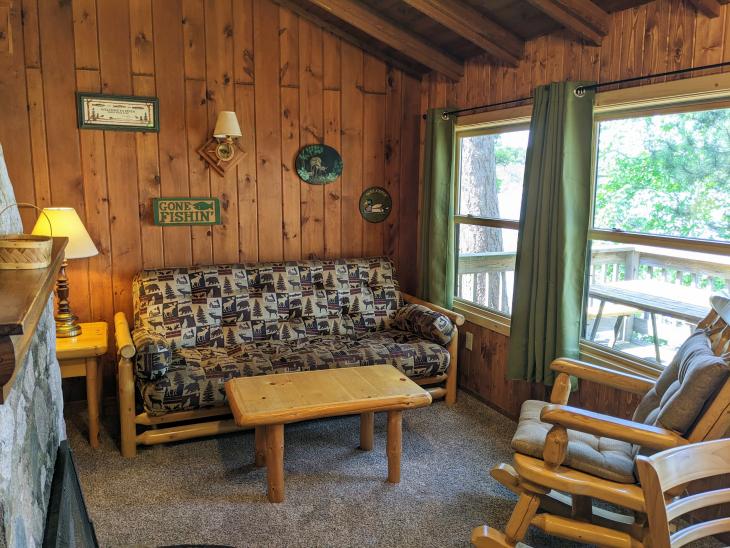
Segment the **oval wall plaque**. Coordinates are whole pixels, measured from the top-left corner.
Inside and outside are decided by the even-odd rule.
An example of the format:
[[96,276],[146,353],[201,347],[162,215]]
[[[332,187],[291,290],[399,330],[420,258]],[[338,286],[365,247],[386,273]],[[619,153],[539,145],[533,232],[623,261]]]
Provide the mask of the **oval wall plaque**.
[[333,148],[327,145],[316,144],[303,147],[299,152],[296,159],[295,165],[298,176],[304,181],[310,184],[327,184],[333,182],[342,174],[343,164],[340,154]]
[[392,200],[390,195],[387,190],[381,187],[374,186],[366,189],[361,195],[359,203],[360,213],[365,220],[372,223],[379,223],[385,220],[389,215],[392,209]]

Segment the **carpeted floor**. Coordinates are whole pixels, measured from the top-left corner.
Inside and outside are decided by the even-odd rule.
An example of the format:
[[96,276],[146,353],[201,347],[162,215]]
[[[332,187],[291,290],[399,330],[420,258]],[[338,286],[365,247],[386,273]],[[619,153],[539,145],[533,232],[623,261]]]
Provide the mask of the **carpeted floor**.
[[[264,470],[252,467],[253,433],[249,432],[141,449],[135,459],[122,459],[117,446],[117,427],[110,418],[104,421],[101,448],[93,451],[87,443],[85,414],[77,407],[67,410],[68,431],[87,502],[101,546],[195,544],[274,547],[278,546],[307,547],[385,546],[414,547],[468,546],[471,528],[485,523],[503,528],[516,497],[487,475],[492,465],[510,460],[509,442],[516,424],[466,394],[460,392],[458,404],[450,409],[442,402],[404,413],[401,484],[386,484],[385,414],[376,415],[374,451],[358,451],[359,417],[347,417],[287,425],[285,437],[286,502],[272,505],[265,498],[266,480]],[[566,542],[551,540],[534,530],[526,540],[533,546],[570,546]]]

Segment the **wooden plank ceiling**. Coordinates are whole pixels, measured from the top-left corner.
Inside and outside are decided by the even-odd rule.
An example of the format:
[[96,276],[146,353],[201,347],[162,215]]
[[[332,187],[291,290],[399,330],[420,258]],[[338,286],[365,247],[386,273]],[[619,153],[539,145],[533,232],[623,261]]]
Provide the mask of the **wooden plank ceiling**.
[[[577,41],[598,46],[607,33],[610,13],[643,4],[651,0],[274,0],[318,25],[398,68],[416,76],[433,70],[453,80],[461,79],[465,60],[484,53],[495,63],[516,67],[523,54],[525,41],[554,32],[564,32]],[[730,0],[686,0],[706,17],[718,17],[721,4]]]

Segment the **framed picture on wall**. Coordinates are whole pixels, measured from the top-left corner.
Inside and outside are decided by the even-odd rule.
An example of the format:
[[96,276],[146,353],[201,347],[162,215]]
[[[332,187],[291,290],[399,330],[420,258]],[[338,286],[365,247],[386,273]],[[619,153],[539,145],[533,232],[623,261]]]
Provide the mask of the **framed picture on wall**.
[[76,94],[77,101],[78,127],[82,129],[93,129],[127,131],[159,132],[159,104],[158,97],[124,96],[80,92]]

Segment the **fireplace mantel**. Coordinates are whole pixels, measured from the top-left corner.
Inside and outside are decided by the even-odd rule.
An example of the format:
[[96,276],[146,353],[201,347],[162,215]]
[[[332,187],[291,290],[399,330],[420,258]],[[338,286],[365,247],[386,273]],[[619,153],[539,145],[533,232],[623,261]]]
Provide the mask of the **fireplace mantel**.
[[0,270],[0,294],[4,295],[0,312],[0,404],[4,403],[11,388],[19,366],[26,354],[40,317],[47,303],[63,259],[67,238],[54,238],[51,263],[47,268],[27,270]]

